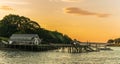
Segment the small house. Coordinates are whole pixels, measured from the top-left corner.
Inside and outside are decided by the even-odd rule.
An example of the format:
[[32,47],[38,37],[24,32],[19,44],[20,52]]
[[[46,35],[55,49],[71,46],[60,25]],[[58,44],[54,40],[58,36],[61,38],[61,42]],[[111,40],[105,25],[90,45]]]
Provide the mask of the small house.
[[9,42],[8,44],[19,45],[39,45],[41,42],[41,40],[37,34],[14,34],[10,37]]

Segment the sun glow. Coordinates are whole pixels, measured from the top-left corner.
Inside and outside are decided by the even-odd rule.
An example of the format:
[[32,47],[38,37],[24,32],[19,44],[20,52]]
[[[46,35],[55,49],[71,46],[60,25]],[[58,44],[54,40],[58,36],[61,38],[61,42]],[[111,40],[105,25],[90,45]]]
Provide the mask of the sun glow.
[[5,15],[12,14],[16,14],[25,16],[30,18],[31,19],[36,21],[43,27],[50,30],[56,30],[63,33],[68,35],[74,39],[74,38],[79,40],[82,41],[88,41],[86,40],[93,41],[106,42],[108,39],[113,38],[120,37],[120,25],[118,24],[120,24],[119,20],[120,22],[119,16],[120,18],[120,11],[119,13],[120,7],[120,0],[83,0],[39,0],[35,1],[31,0],[0,0],[0,18],[2,19]]

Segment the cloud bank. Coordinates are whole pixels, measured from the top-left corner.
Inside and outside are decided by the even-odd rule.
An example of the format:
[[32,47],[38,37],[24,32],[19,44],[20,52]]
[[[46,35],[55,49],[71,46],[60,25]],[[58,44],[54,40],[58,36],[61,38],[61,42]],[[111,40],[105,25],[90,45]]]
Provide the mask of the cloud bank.
[[8,6],[0,6],[0,9],[3,10],[7,11],[14,10],[12,7]]
[[64,11],[66,13],[72,14],[83,15],[93,15],[99,17],[107,17],[111,14],[101,13],[91,12],[86,10],[80,9],[82,8],[72,7],[67,7],[69,8],[65,8]]
[[8,0],[0,0],[0,4],[5,5],[10,5],[8,4],[12,5],[10,4],[19,5],[26,5],[30,3],[28,2],[24,2],[26,1],[22,2],[18,0],[12,0],[14,1]]
[[68,2],[75,2],[84,1],[82,0],[50,0],[48,1],[52,1],[59,2],[57,1]]

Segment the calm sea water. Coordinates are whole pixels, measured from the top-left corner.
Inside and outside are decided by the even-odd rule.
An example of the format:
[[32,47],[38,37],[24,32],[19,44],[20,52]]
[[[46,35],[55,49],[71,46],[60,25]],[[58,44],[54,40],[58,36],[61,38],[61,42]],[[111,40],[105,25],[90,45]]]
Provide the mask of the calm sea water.
[[59,52],[54,51],[40,52],[35,52],[21,51],[17,51],[13,50],[15,51],[11,50],[13,51],[7,50],[0,50],[0,64],[120,64],[120,47],[112,47],[113,51],[104,51],[98,52],[82,53],[75,53]]

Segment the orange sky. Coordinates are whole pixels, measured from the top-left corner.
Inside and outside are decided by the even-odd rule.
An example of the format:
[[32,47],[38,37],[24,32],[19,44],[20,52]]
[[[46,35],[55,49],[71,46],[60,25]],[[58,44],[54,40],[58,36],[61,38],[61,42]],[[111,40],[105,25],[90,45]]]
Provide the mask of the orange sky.
[[36,21],[43,27],[50,30],[56,30],[63,33],[68,35],[74,39],[75,38],[81,41],[85,41],[102,42],[106,42],[108,39],[120,37],[120,17],[119,19],[120,15],[120,0],[0,0],[0,19],[2,19],[5,15],[12,14],[17,14],[25,16],[31,18],[31,19]]

